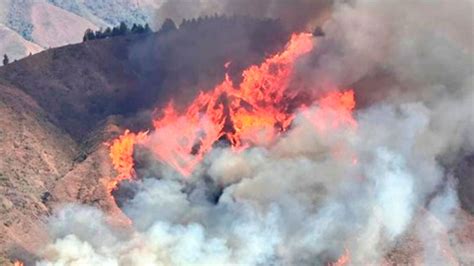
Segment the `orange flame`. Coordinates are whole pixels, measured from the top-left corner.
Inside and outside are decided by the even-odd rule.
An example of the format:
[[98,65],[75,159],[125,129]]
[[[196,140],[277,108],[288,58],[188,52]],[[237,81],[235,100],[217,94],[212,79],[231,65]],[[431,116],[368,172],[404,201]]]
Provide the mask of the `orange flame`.
[[[293,35],[285,51],[267,59],[259,66],[252,66],[243,72],[243,80],[236,88],[227,75],[224,81],[211,91],[201,92],[192,104],[180,116],[171,103],[166,109],[162,117],[154,121],[155,133],[152,146],[154,154],[161,160],[168,163],[185,176],[189,175],[217,140],[225,139],[237,150],[256,143],[268,143],[272,141],[277,133],[288,128],[293,118],[292,114],[288,112],[290,100],[294,95],[286,92],[295,61],[300,56],[310,51],[313,47],[311,35],[306,33]],[[179,136],[174,137],[178,132]]]
[[[219,140],[225,140],[236,152],[256,144],[267,145],[271,143],[279,133],[286,131],[290,126],[294,118],[294,112],[297,108],[301,108],[303,104],[295,104],[298,94],[288,89],[296,60],[313,49],[313,41],[310,33],[293,34],[284,51],[267,59],[260,65],[254,65],[245,70],[242,75],[242,82],[235,87],[227,74],[223,82],[210,91],[201,91],[195,100],[182,112],[178,112],[172,102],[163,110],[161,117],[157,117],[153,122],[154,129],[152,133],[142,132],[136,134],[128,131],[110,144],[110,156],[115,169],[119,174],[109,185],[113,188],[121,180],[134,177],[133,149],[135,144],[140,143],[145,144],[161,162],[168,164],[184,176],[189,176],[206,155]],[[353,90],[345,92],[332,92],[319,100],[320,109],[309,117],[318,132],[323,133],[332,128],[347,124],[354,128],[356,124],[351,115],[355,105]],[[226,69],[230,63],[226,63]]]
[[334,262],[329,264],[329,266],[342,266],[349,265],[350,261],[350,255],[349,250],[345,249],[344,253],[339,258],[338,260]]
[[24,263],[21,261],[17,260],[12,264],[15,266],[24,266]]
[[344,126],[347,126],[351,128],[356,128],[357,124],[352,115],[355,105],[354,90],[349,90],[344,92],[331,92],[319,100],[319,108],[314,112],[310,114],[308,110],[302,113],[312,122],[318,133],[323,134],[330,132],[330,130]]
[[118,172],[117,176],[107,184],[107,188],[110,192],[120,181],[131,178],[135,175],[134,168],[133,153],[134,149],[134,145],[140,143],[145,140],[148,132],[140,132],[136,134],[126,130],[124,134],[115,139],[110,143],[108,143],[109,147],[109,155],[115,170]]

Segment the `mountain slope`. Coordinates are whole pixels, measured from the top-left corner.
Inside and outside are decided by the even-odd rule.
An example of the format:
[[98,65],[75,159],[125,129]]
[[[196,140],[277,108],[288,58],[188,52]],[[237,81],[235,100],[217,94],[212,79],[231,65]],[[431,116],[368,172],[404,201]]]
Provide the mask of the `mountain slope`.
[[[265,54],[275,52],[289,36],[278,28],[278,24],[268,28],[269,22],[243,19],[234,21],[217,19],[211,20],[190,24],[182,29],[163,34],[133,35],[93,41],[48,50],[28,57],[0,68],[0,167],[0,265],[6,265],[11,258],[21,258],[27,265],[33,261],[47,234],[44,227],[46,217],[55,207],[70,202],[78,202],[97,206],[113,212],[117,207],[102,185],[103,180],[115,175],[108,159],[108,149],[103,143],[122,132],[120,125],[143,127],[140,117],[146,117],[155,104],[166,103],[172,95],[184,99],[191,97],[201,89],[209,88],[222,80],[226,71],[223,66],[227,61],[233,61],[228,71],[238,73],[241,68],[262,60]],[[225,22],[231,24],[226,31],[218,31],[218,25]],[[267,26],[268,35],[254,34]],[[224,45],[230,40],[234,45]],[[178,46],[180,52],[174,50]]]
[[53,188],[55,182],[71,169],[73,159],[77,151],[77,146],[69,136],[48,121],[46,112],[39,107],[35,100],[20,90],[8,85],[0,84],[0,158],[0,219],[0,257],[8,252],[11,256],[17,253],[26,254],[32,253],[38,248],[45,236],[42,226],[44,221],[43,217],[48,213],[48,209],[45,205],[48,196],[47,192]]
[[[98,1],[63,0],[4,0],[0,2],[0,33],[6,28],[17,33],[17,35],[15,39],[9,38],[0,38],[0,54],[8,54],[12,60],[21,58],[27,56],[30,52],[35,53],[43,49],[81,42],[83,34],[87,28],[97,29],[102,27],[115,26],[123,21],[129,24],[138,23],[143,24],[151,21],[153,16],[154,9],[147,4],[139,5],[136,1],[130,0]],[[36,49],[20,49],[17,47],[25,47],[25,43],[33,43]],[[20,35],[21,39],[17,38]]]
[[3,54],[8,54],[9,58],[14,59],[23,57],[28,55],[37,53],[43,50],[43,48],[37,44],[26,40],[20,35],[16,32],[5,26],[0,23],[0,51],[6,51],[1,54],[3,58]]
[[31,23],[34,25],[33,30],[31,35],[33,40],[42,47],[53,47],[66,45],[68,44],[81,42],[85,29],[89,28],[96,30],[98,27],[86,19],[47,3],[38,2],[33,4],[31,7]]
[[[146,124],[141,122],[142,118],[150,115],[150,111],[169,101],[172,95],[178,104],[191,98],[201,89],[211,88],[222,80],[226,71],[230,73],[232,79],[238,79],[241,70],[250,64],[260,63],[265,54],[276,52],[289,36],[273,21],[213,18],[188,24],[177,30],[162,34],[132,35],[77,44],[48,50],[0,68],[0,172],[0,237],[0,256],[11,258],[18,257],[28,263],[34,259],[38,248],[46,235],[43,227],[45,217],[55,206],[70,202],[78,202],[101,207],[109,211],[114,211],[113,203],[101,184],[103,180],[114,174],[111,169],[106,148],[102,143],[121,132],[121,126],[146,128]],[[398,251],[404,260],[414,248],[410,247]],[[223,66],[228,62],[232,62],[227,70]],[[473,189],[465,189],[463,193],[470,193]],[[226,30],[221,30],[223,24]]]
[[[127,114],[153,107],[158,103],[167,103],[171,94],[179,101],[189,99],[200,89],[210,88],[223,80],[226,71],[223,65],[232,61],[229,71],[237,75],[246,66],[260,61],[266,53],[271,53],[277,50],[289,37],[276,22],[244,19],[226,19],[222,18],[186,25],[182,29],[163,34],[133,35],[89,42],[49,50],[0,68],[0,76],[32,96],[48,112],[57,125],[65,130],[77,140],[81,140],[100,121],[113,114]],[[227,23],[226,31],[218,30],[222,23]]]

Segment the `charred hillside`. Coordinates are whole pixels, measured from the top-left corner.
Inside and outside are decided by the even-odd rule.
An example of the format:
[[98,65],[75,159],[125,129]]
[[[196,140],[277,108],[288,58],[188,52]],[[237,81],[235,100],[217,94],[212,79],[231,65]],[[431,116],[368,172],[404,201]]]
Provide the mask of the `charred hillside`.
[[190,21],[184,21],[179,29],[173,28],[153,34],[129,35],[100,40],[89,41],[79,44],[48,50],[0,68],[0,77],[8,84],[17,87],[35,99],[48,113],[50,118],[56,125],[65,130],[76,140],[81,140],[100,121],[113,114],[129,114],[153,107],[157,104],[168,101],[168,96],[171,91],[175,98],[185,100],[193,96],[197,89],[203,89],[219,83],[227,70],[222,65],[232,62],[228,71],[235,74],[240,73],[241,69],[260,60],[267,54],[276,51],[289,37],[277,20],[263,20],[235,17],[215,17]]

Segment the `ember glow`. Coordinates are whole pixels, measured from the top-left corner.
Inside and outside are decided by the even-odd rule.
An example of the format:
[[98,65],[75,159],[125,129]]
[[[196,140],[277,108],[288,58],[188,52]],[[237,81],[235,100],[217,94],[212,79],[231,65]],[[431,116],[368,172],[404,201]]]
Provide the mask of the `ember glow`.
[[350,254],[348,250],[346,248],[344,252],[344,253],[338,260],[334,262],[329,264],[329,266],[344,266],[349,265],[350,261]]
[[[134,177],[133,164],[133,145],[140,143],[147,143],[158,160],[171,166],[184,176],[189,176],[195,168],[218,141],[227,141],[235,152],[254,145],[267,145],[273,142],[278,135],[284,132],[290,127],[293,120],[295,111],[303,111],[308,108],[302,103],[295,107],[295,100],[298,94],[288,90],[292,72],[296,60],[313,49],[313,40],[311,34],[301,33],[292,36],[284,51],[265,60],[261,65],[250,67],[242,73],[243,81],[236,87],[227,75],[223,82],[210,91],[200,93],[196,99],[182,112],[177,111],[171,102],[154,122],[153,137],[145,132],[135,134],[127,131],[110,145],[110,155],[114,166],[119,175],[110,185],[114,186],[121,180]],[[351,89],[345,92],[331,92],[321,98],[306,101],[310,104],[318,104],[322,107],[317,113],[308,115],[319,132],[324,133],[333,128],[345,123],[355,126],[351,113],[355,106],[354,93]]]
[[24,263],[21,261],[18,260],[14,262],[13,265],[14,266],[24,266]]

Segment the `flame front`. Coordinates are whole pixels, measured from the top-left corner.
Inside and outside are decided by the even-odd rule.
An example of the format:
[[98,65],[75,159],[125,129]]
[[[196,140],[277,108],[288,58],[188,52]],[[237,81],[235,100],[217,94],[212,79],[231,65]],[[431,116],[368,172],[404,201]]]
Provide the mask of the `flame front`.
[[[109,184],[112,188],[120,181],[134,176],[133,161],[133,146],[138,143],[143,143],[151,150],[158,160],[172,167],[184,176],[189,176],[207,153],[211,150],[214,144],[220,140],[226,141],[235,152],[253,145],[267,145],[273,142],[277,135],[289,128],[294,118],[296,110],[302,110],[306,108],[302,102],[296,104],[298,93],[294,91],[288,90],[296,60],[313,49],[313,40],[310,33],[293,34],[284,51],[267,59],[260,65],[254,65],[245,70],[242,75],[243,79],[239,85],[235,86],[227,74],[223,82],[210,91],[201,91],[197,97],[183,112],[179,112],[171,102],[153,122],[154,129],[151,133],[141,132],[136,134],[128,131],[110,144],[110,155],[115,169],[118,173],[118,177]],[[352,111],[355,105],[353,91],[341,92],[334,91],[316,101],[321,107],[317,112],[307,116],[318,131],[322,133],[333,127],[345,124],[355,125],[352,115]],[[309,99],[308,105],[314,103],[315,99]]]
[[337,261],[334,262],[329,264],[329,266],[344,266],[349,265],[350,261],[350,254],[348,250],[346,248],[344,252],[344,253],[339,257]]
[[134,166],[133,154],[134,150],[134,145],[139,143],[145,140],[147,133],[145,132],[141,132],[136,134],[126,130],[124,134],[115,139],[111,143],[107,143],[109,146],[109,155],[114,168],[118,174],[117,176],[106,185],[109,191],[113,189],[120,181],[131,178],[135,175]]
[[24,263],[21,261],[18,260],[14,262],[13,265],[14,266],[24,266]]

